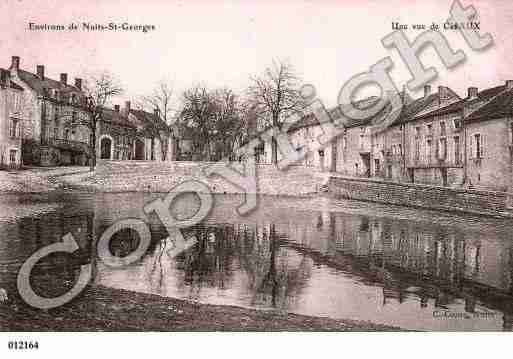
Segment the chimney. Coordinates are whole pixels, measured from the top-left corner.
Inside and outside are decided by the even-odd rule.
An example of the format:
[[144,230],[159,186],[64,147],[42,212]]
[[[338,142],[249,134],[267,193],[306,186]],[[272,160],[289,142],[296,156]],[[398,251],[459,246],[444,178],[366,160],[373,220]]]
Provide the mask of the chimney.
[[120,106],[118,105],[114,105],[114,108],[115,112],[119,112],[120,108]]
[[18,56],[12,56],[11,67],[12,70],[18,70],[20,65],[20,57]]
[[75,87],[76,87],[80,90],[82,90],[82,79],[80,78],[75,78]]
[[60,76],[60,81],[63,85],[67,85],[67,73],[61,73]]
[[10,76],[10,75],[9,71],[2,69],[0,69],[0,83],[3,85],[8,85],[10,81],[9,82]]
[[438,92],[439,102],[441,105],[443,102],[448,100],[450,96],[449,95],[449,91],[447,87],[443,86],[439,86],[438,88]]
[[131,102],[129,101],[125,101],[125,111],[127,116],[129,115],[131,107]]
[[430,95],[431,91],[431,86],[429,85],[425,85],[424,88],[424,96],[425,98]]
[[469,87],[468,90],[468,99],[473,99],[477,98],[478,90],[478,88],[476,87]]
[[513,89],[513,80],[506,80],[505,86],[506,84],[506,89],[509,90]]
[[37,65],[36,70],[37,75],[39,79],[44,80],[44,75],[45,69],[44,65]]

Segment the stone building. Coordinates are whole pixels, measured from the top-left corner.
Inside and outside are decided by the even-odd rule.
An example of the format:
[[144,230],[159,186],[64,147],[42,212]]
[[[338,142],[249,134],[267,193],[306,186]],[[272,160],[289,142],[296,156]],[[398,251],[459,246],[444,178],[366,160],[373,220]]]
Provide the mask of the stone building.
[[[16,137],[8,136],[9,128],[2,135],[2,152],[6,164],[13,162],[19,164],[48,166],[65,165],[88,165],[92,159],[91,146],[92,135],[89,125],[89,113],[86,108],[86,95],[82,88],[82,79],[76,78],[73,85],[68,83],[68,75],[61,72],[59,81],[49,78],[45,73],[45,66],[37,65],[34,73],[21,68],[21,59],[17,56],[13,56],[9,70],[2,72],[2,83],[10,82],[9,89],[5,94],[17,99],[17,92],[23,93],[25,108],[22,115],[12,106],[2,105],[1,111],[7,122],[6,126],[13,126],[12,131],[16,133]],[[129,160],[135,159],[142,160],[171,161],[176,158],[176,140],[172,130],[161,118],[159,114],[129,108],[131,103],[127,101],[123,110],[116,106],[112,109],[106,108],[96,130],[96,150],[97,158],[104,159]],[[6,104],[19,103],[6,100]]]
[[122,160],[128,160],[135,159],[135,145],[137,128],[133,123],[129,121],[125,113],[121,111],[119,105],[115,105],[114,109],[104,108],[102,112],[102,117],[97,126],[96,141],[97,141],[96,150],[96,159]]
[[498,191],[506,191],[513,192],[512,180],[513,176],[513,93],[513,80],[508,80],[504,85],[485,90],[478,94],[476,88],[470,88],[468,100],[463,109],[464,133],[466,146],[464,163],[465,167],[466,182],[468,186]]
[[[386,178],[414,183],[437,184],[459,183],[461,177],[459,160],[450,160],[449,147],[453,145],[453,141],[458,139],[457,135],[459,128],[453,123],[444,118],[433,117],[432,113],[460,100],[459,96],[448,87],[439,86],[437,93],[431,93],[431,87],[427,84],[424,88],[424,96],[413,101],[404,107],[401,114],[390,128],[385,131],[389,138],[389,145],[387,149],[389,159],[398,154],[401,161],[391,165],[393,173],[395,166],[397,175],[391,174]],[[392,139],[401,138],[401,143]],[[398,130],[402,132],[402,136],[398,136]],[[393,149],[392,145],[396,145],[396,150]]]
[[[389,153],[390,142],[388,133],[384,132],[384,128],[387,119],[390,115],[393,107],[388,98],[387,101],[380,111],[373,116],[362,119],[351,118],[345,115],[351,110],[339,106],[340,114],[340,118],[334,118],[338,121],[342,123],[345,128],[344,133],[335,140],[337,153],[336,158],[335,171],[342,174],[350,176],[367,178],[375,176],[379,177],[384,175],[387,164],[384,159]],[[355,107],[361,109],[370,108],[379,102],[380,98],[373,96],[353,103]],[[399,93],[404,104],[410,100],[405,93]]]
[[150,113],[143,110],[133,109],[131,107],[130,101],[126,101],[123,110],[119,105],[115,105],[114,109],[104,108],[102,118],[97,130],[97,158],[101,159],[122,160],[176,161],[176,141],[172,130],[162,119],[158,112]]
[[67,73],[61,73],[59,82],[46,76],[44,65],[37,65],[35,74],[20,67],[20,57],[13,56],[9,70],[11,78],[23,88],[28,106],[27,119],[24,124],[22,136],[23,147],[22,151],[23,163],[47,166],[58,165],[83,165],[87,164],[91,156],[89,148],[90,132],[86,126],[71,126],[71,122],[77,118],[87,117],[88,113],[84,110],[85,96],[82,90],[82,82],[80,78],[75,79],[74,85],[68,84],[68,77]]
[[177,145],[176,136],[172,128],[164,122],[157,109],[152,113],[139,109],[130,109],[130,102],[125,102],[125,112],[129,114],[128,119],[137,127],[137,135],[135,140],[134,159],[161,161],[172,161],[176,160]]
[[0,69],[0,168],[17,168],[21,166],[22,162],[22,137],[23,127],[27,119],[23,88],[10,79],[10,72],[4,69]]

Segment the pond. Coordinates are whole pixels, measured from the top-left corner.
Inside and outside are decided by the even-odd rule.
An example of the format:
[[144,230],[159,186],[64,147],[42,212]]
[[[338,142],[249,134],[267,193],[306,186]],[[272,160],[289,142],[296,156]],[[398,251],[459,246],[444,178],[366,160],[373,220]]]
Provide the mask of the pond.
[[[214,304],[238,306],[335,318],[361,320],[419,330],[510,330],[513,326],[513,249],[511,245],[512,221],[316,197],[292,197],[260,196],[257,209],[246,216],[239,216],[235,210],[243,200],[239,195],[215,195],[213,208],[204,222],[181,230],[185,237],[195,239],[195,245],[176,256],[172,255],[173,240],[156,216],[144,217],[143,205],[163,195],[136,193],[110,194],[63,193],[50,195],[5,195],[0,206],[0,286],[15,291],[17,272],[24,261],[40,248],[60,240],[67,233],[72,233],[81,249],[71,255],[63,253],[50,255],[39,262],[32,280],[35,291],[49,297],[61,294],[75,282],[81,264],[94,263],[94,275],[92,284]],[[100,261],[95,254],[96,239],[117,220],[132,217],[145,219],[151,231],[151,244],[143,257],[129,266],[114,268]],[[110,249],[114,255],[123,257],[135,249],[140,240],[135,232],[120,231],[112,239]],[[198,208],[198,198],[191,194],[178,199],[172,209],[177,218],[191,217]]]

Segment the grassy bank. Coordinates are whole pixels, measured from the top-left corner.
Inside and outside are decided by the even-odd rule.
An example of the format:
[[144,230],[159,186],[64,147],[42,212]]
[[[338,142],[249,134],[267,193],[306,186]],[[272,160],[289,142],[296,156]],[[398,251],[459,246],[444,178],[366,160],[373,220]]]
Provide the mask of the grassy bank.
[[65,306],[47,311],[36,310],[20,303],[16,305],[11,302],[0,304],[0,330],[5,331],[391,331],[400,329],[364,322],[323,318],[248,309],[238,307],[201,304],[182,300],[101,287],[92,287],[85,291],[81,296]]

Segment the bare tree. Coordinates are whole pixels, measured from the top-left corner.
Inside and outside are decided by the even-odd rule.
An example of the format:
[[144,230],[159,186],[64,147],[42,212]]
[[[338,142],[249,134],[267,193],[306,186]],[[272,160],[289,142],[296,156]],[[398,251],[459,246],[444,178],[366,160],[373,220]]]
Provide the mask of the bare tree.
[[161,117],[168,126],[169,126],[175,112],[174,101],[174,87],[171,83],[164,80],[162,80],[157,83],[151,94],[140,97],[139,106],[142,108],[147,108],[152,111],[156,109],[159,113]]
[[178,117],[178,124],[181,129],[192,135],[193,152],[199,153],[203,156],[207,156],[210,161],[211,140],[215,134],[214,131],[213,121],[215,109],[215,103],[209,90],[205,87],[197,84],[195,87],[185,90],[182,96],[182,108]]
[[90,168],[92,172],[96,164],[96,133],[98,129],[99,122],[102,120],[105,107],[113,97],[121,95],[123,91],[118,79],[112,74],[107,71],[103,71],[95,75],[88,76],[83,87],[86,97],[84,101],[84,105],[87,115],[74,118],[71,119],[71,126],[85,126],[90,130],[91,134],[90,148],[92,157],[90,163]]
[[[219,159],[219,156],[227,156],[232,153],[236,142],[240,142],[240,136],[244,132],[245,124],[241,104],[237,95],[231,90],[226,88],[210,90],[202,86],[196,86],[184,92],[182,100],[182,109],[178,117],[177,124],[181,129],[185,129],[192,136],[194,151],[201,154],[207,160]],[[213,149],[216,153],[216,159],[212,151]]]
[[[290,63],[278,60],[273,62],[271,66],[266,69],[262,75],[250,78],[252,83],[248,90],[249,101],[253,103],[259,117],[264,120],[266,125],[281,129],[285,119],[293,114],[300,112],[304,107],[304,102],[299,91],[300,79]],[[277,163],[277,142],[273,138],[272,145],[272,163]]]

